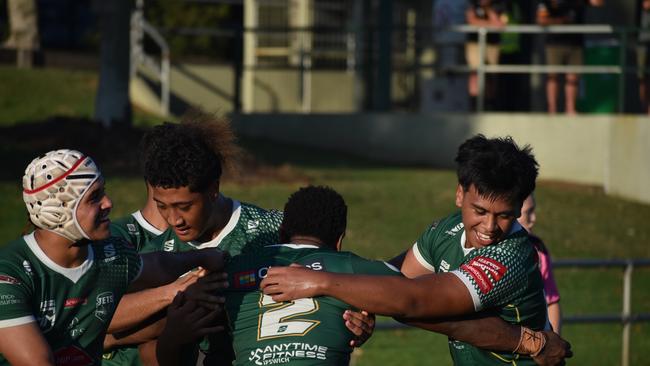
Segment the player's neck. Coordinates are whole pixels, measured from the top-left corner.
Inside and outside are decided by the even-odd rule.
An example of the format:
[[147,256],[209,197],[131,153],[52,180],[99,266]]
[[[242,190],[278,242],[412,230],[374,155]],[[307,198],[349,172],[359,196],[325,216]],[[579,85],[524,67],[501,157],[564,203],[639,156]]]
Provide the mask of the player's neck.
[[143,217],[146,221],[157,229],[161,231],[165,231],[168,227],[168,223],[166,221],[162,216],[156,206],[155,201],[149,199],[146,204],[140,211]]
[[293,244],[295,244],[312,245],[320,247],[324,247],[324,243],[319,239],[315,237],[311,236],[295,235],[291,237],[290,242]]
[[202,242],[207,242],[212,240],[216,238],[221,232],[230,220],[232,215],[232,211],[233,203],[231,199],[219,194],[212,215],[212,223],[210,226],[212,229],[208,231],[210,233],[197,241]]
[[45,254],[50,259],[57,264],[65,268],[74,268],[80,266],[88,258],[88,247],[87,243],[73,242],[70,240],[53,232],[42,229],[36,229],[34,236],[37,244]]

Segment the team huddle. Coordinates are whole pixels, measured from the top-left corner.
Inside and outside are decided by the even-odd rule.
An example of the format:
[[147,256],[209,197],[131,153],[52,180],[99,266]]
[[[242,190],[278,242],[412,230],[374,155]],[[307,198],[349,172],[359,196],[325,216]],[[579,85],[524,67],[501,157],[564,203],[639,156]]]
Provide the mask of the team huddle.
[[223,195],[220,191],[222,171],[236,150],[228,123],[217,120],[159,124],[145,134],[140,148],[147,198],[145,205],[133,214],[112,222],[107,218],[113,204],[104,191],[104,178],[92,158],[73,150],[54,150],[30,162],[23,178],[23,196],[34,231],[0,248],[0,365],[277,365],[281,364],[348,365],[353,351],[373,334],[374,314],[391,316],[402,323],[447,335],[452,358],[455,365],[562,364],[571,354],[570,345],[551,330],[537,254],[526,229],[517,223],[524,202],[534,190],[538,167],[529,147],[520,148],[512,139],[474,136],[460,145],[456,159],[458,178],[455,202],[460,211],[432,223],[404,252],[387,261],[368,260],[342,249],[347,225],[347,207],[343,197],[330,187],[306,186],[291,194],[282,211],[268,210]]

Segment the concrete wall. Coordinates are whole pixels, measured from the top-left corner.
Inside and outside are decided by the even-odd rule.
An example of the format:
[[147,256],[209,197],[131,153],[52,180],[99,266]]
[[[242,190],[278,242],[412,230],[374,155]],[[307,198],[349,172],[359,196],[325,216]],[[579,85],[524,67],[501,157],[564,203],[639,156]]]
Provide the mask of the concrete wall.
[[540,178],[603,186],[607,192],[629,199],[650,203],[650,119],[642,117],[588,116],[567,117],[563,116],[551,117],[539,114],[488,114],[478,115],[456,114],[419,115],[403,114],[357,114],[339,115],[254,114],[233,116],[233,124],[240,135],[336,150],[388,162],[408,164],[421,164],[444,168],[453,168],[456,149],[461,142],[477,133],[493,136],[511,135],[518,143],[531,145],[540,164]]

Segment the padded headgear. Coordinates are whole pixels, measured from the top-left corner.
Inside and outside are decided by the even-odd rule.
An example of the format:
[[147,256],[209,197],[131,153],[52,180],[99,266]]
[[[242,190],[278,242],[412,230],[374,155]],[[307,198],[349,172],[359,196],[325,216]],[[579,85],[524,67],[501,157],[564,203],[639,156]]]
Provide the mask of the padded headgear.
[[35,159],[27,166],[23,179],[23,198],[32,221],[37,227],[54,232],[75,242],[84,238],[89,239],[88,235],[81,228],[76,217],[76,209],[87,189],[100,177],[101,173],[92,159],[75,150],[62,149],[49,152],[43,156]]

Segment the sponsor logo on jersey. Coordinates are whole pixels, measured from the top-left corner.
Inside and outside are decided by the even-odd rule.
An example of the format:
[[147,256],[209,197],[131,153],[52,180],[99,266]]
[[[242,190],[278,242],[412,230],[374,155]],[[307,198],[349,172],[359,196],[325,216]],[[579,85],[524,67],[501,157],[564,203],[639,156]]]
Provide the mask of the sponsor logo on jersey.
[[68,298],[70,299],[66,299],[64,303],[64,308],[70,308],[75,307],[79,305],[85,305],[87,302],[87,298]]
[[456,235],[460,230],[464,228],[464,226],[462,222],[449,230],[445,231],[445,234],[452,236]]
[[170,252],[172,252],[173,251],[175,246],[174,239],[170,239],[170,240],[165,241],[163,245],[163,251]]
[[23,267],[25,271],[29,276],[33,276],[33,272],[31,266],[31,264],[26,260],[25,259],[22,263]]
[[127,223],[127,230],[131,233],[137,233],[137,229],[135,224],[129,223]]
[[247,233],[249,233],[253,232],[257,230],[259,226],[259,220],[249,220],[247,223]]
[[45,333],[52,329],[55,323],[56,317],[56,305],[54,300],[45,300],[40,302],[40,311],[37,317],[37,321],[41,330]]
[[263,348],[258,348],[250,352],[248,360],[257,365],[266,365],[283,364],[288,363],[292,360],[327,360],[327,353],[328,347],[298,342],[294,342],[290,343],[285,343],[270,345]]
[[15,295],[9,294],[0,294],[0,306],[21,304],[22,300],[16,298]]
[[114,296],[112,292],[104,292],[97,295],[96,299],[96,303],[95,316],[103,322],[107,322],[112,315],[115,308]]
[[440,265],[439,267],[442,272],[448,272],[450,267],[450,264],[444,260],[441,260]]
[[315,259],[310,262],[312,263],[306,263],[305,266],[306,267],[316,271],[326,271],[326,269],[323,262],[325,262],[321,259]]
[[103,246],[104,256],[105,257],[103,261],[106,263],[110,262],[116,259],[117,257],[117,252],[114,245],[112,244],[107,244]]
[[20,284],[20,281],[17,279],[13,277],[8,275],[0,274],[0,284],[5,284],[16,285]]
[[86,329],[82,327],[78,327],[79,323],[79,319],[75,316],[68,326],[67,330],[69,331],[70,336],[74,338],[78,338],[80,336],[84,333]]
[[60,349],[54,352],[55,364],[58,366],[88,366],[93,364],[93,359],[85,351],[75,345],[71,345]]
[[248,271],[239,272],[234,274],[234,279],[233,288],[256,288],[256,278],[257,278],[255,270],[250,270]]
[[469,261],[468,263],[462,265],[460,268],[469,274],[484,295],[490,292],[495,285],[505,274],[508,268],[494,259],[481,256],[477,256]]

